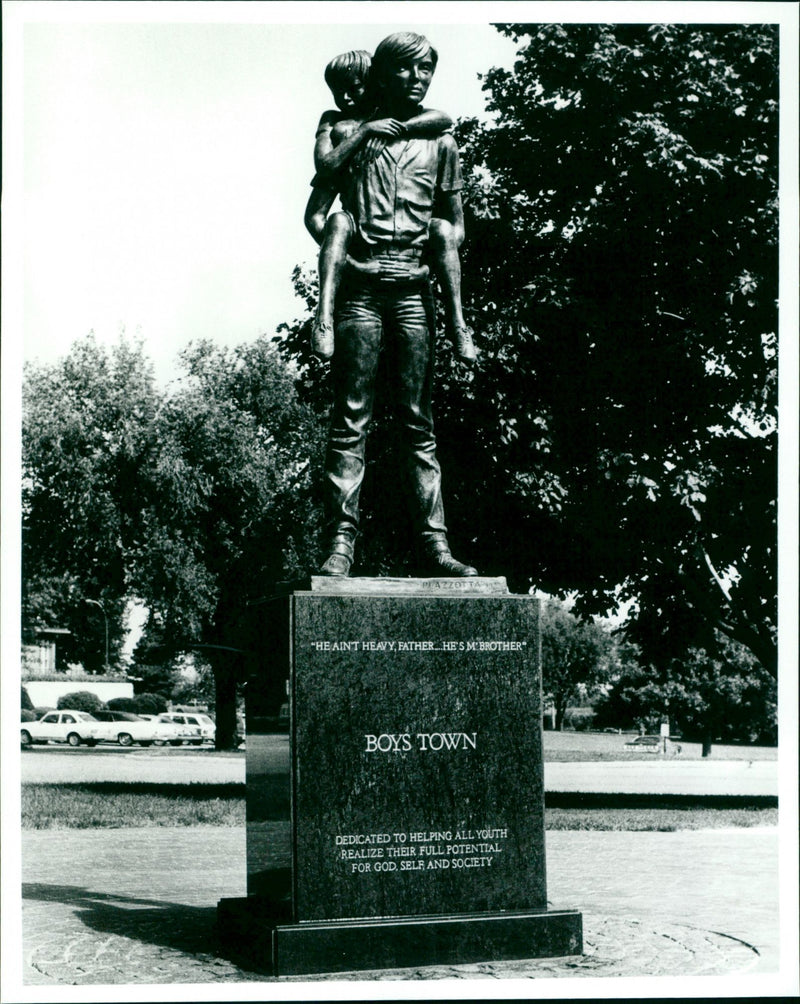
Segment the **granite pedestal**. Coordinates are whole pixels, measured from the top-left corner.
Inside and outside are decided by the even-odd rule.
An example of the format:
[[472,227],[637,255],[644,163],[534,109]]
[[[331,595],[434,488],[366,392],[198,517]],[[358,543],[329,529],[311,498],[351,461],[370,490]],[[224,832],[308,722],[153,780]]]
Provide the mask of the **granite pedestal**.
[[573,910],[547,910],[545,866],[538,602],[531,597],[509,595],[503,579],[319,579],[260,605],[257,623],[259,662],[247,683],[247,827],[248,897],[219,903],[220,936],[262,969],[283,975],[571,955],[582,952],[581,915]]

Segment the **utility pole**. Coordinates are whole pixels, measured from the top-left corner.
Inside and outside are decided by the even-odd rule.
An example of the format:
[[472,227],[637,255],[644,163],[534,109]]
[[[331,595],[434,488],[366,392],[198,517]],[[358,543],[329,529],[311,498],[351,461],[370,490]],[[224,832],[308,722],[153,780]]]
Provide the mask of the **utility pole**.
[[103,604],[99,601],[91,599],[86,599],[85,602],[99,607],[103,615],[105,624],[105,661],[104,668],[107,675],[110,670],[109,659],[109,632],[108,619]]

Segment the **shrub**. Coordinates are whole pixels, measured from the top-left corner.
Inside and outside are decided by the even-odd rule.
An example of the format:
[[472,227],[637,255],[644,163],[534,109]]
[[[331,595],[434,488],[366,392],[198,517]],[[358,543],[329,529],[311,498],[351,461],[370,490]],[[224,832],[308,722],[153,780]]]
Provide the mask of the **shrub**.
[[112,698],[106,702],[107,709],[134,713],[137,711],[137,701],[135,698],[121,697]]
[[38,717],[36,713],[33,709],[23,708],[21,711],[21,722],[30,722],[38,720]]
[[57,709],[66,709],[82,711],[90,713],[105,708],[105,704],[95,693],[88,691],[76,691],[64,695],[57,700]]
[[167,703],[165,698],[161,694],[144,693],[134,697],[135,712],[142,714],[159,714],[167,711]]
[[594,712],[590,709],[582,709],[577,708],[567,710],[564,717],[564,727],[578,731],[584,731],[591,728],[594,720]]
[[[21,685],[21,708],[25,710],[33,710],[34,705],[25,686]],[[29,718],[24,720],[30,720]]]

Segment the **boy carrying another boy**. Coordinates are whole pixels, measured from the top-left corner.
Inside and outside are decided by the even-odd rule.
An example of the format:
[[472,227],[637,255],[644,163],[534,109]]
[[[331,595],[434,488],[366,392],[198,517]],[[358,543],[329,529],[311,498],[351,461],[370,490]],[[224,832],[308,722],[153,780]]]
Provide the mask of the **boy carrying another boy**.
[[[477,576],[476,569],[457,560],[449,551],[432,412],[435,327],[433,298],[422,257],[434,235],[452,262],[464,235],[459,155],[453,136],[440,131],[433,136],[403,135],[409,123],[419,114],[439,57],[425,37],[403,32],[384,39],[376,49],[370,73],[370,89],[376,100],[375,121],[388,120],[387,130],[363,165],[326,178],[318,175],[306,212],[306,226],[323,246],[322,265],[341,280],[335,311],[335,349],[332,360],[333,403],[325,464],[325,558],[320,569],[322,575],[349,576],[360,522],[360,492],[364,477],[366,440],[372,417],[379,358],[384,352],[409,482],[408,510],[422,574],[440,577]],[[340,146],[359,130],[364,120],[343,120],[332,124],[332,130],[342,126]],[[338,222],[328,227],[327,214],[339,194],[343,211],[333,215]],[[333,317],[323,311],[319,321],[332,325]],[[459,308],[453,323],[462,322]]]
[[[335,57],[326,67],[325,78],[339,110],[324,111],[317,129],[314,153],[316,175],[306,212],[306,225],[321,245],[319,260],[319,304],[312,327],[312,351],[321,358],[330,359],[334,350],[333,316],[335,300],[345,266],[360,267],[348,254],[355,231],[353,217],[344,209],[326,217],[320,238],[319,226],[330,208],[329,190],[348,184],[343,173],[354,174],[381,154],[389,140],[405,137],[433,137],[441,135],[452,127],[452,119],[444,112],[419,107],[404,121],[391,117],[377,117],[378,89],[370,79],[371,57],[366,51],[356,50]],[[459,356],[464,361],[473,361],[477,354],[472,338],[472,331],[464,320],[461,302],[461,279],[458,249],[460,242],[444,219],[432,218],[429,226],[430,248],[435,268],[445,292],[447,326]],[[401,277],[407,281],[427,278],[428,265],[419,264]],[[386,275],[384,280],[391,281],[398,277]]]

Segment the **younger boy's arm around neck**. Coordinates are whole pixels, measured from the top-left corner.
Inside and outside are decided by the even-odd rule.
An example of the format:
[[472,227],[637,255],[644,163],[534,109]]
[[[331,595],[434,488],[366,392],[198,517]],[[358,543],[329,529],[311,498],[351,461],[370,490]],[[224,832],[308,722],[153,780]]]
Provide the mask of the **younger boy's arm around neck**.
[[452,118],[445,112],[433,109],[426,109],[420,108],[418,112],[403,122],[404,135],[424,136],[437,136],[451,129],[454,123]]

